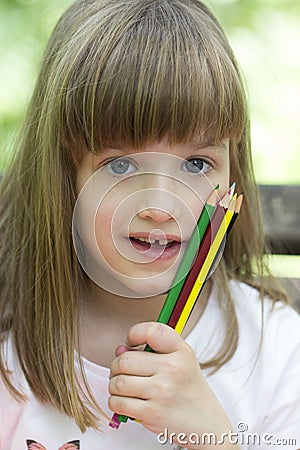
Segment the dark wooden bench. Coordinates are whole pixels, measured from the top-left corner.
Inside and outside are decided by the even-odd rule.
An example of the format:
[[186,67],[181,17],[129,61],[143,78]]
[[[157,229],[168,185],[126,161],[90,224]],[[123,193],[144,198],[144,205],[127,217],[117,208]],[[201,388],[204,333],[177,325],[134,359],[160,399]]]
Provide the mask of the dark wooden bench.
[[[295,256],[295,264],[299,265],[300,272],[300,185],[260,185],[259,188],[263,212],[263,220],[266,237],[266,239],[272,254],[279,255],[298,255],[298,257]],[[291,297],[296,309],[300,310],[300,278],[280,278]]]
[[300,185],[260,185],[259,187],[263,211],[263,216],[266,238],[269,244],[272,253],[277,254],[300,255]]

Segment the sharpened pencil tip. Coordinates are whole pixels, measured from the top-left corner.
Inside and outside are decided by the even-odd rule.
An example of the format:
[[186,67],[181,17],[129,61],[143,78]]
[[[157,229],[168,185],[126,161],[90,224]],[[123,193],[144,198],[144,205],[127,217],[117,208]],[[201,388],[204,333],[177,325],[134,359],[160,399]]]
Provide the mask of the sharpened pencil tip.
[[235,211],[236,204],[237,200],[237,193],[235,193],[229,204],[229,205],[228,209],[233,212]]
[[231,186],[230,188],[219,202],[219,206],[224,206],[222,207],[228,208],[228,206],[233,196],[235,190],[236,184],[236,182],[234,182]]
[[214,190],[209,197],[206,203],[206,205],[209,205],[216,206],[216,204],[218,200],[219,197],[218,196],[217,189],[214,189]]
[[243,193],[239,195],[236,202],[235,207],[235,213],[239,213],[241,209],[243,198],[244,194],[243,196]]
[[228,191],[229,192],[227,192],[230,197],[231,199],[233,195],[235,190],[236,184],[236,182],[233,182],[233,183]]

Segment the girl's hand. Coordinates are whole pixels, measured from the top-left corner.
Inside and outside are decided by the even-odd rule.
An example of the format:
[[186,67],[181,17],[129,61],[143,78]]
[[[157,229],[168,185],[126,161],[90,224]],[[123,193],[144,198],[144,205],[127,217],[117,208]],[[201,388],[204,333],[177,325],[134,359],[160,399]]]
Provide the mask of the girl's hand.
[[[127,347],[121,346],[116,350],[117,357],[112,361],[109,387],[110,397],[108,402],[109,406],[114,412],[136,418],[149,430],[157,434],[162,433],[166,429],[177,436],[183,432],[188,438],[192,433],[200,436],[204,433],[214,433],[217,439],[221,439],[222,433],[228,433],[232,428],[225,412],[207,382],[200,368],[193,350],[175,331],[168,326],[160,323],[152,322],[138,324],[130,328],[127,338]],[[124,351],[146,343],[157,353],[141,351]],[[216,446],[208,446],[188,443],[187,447],[191,449],[219,448]],[[225,440],[225,448],[224,443],[218,447],[230,449],[231,445]],[[179,444],[183,444],[174,437],[173,442]]]

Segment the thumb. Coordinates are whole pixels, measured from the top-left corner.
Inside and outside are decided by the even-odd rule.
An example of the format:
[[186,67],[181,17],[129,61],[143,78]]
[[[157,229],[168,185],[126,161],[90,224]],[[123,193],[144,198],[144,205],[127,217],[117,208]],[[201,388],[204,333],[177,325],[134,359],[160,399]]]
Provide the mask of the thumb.
[[168,326],[168,325],[157,322],[147,322],[145,323],[139,323],[131,327],[128,333],[127,338],[127,345],[131,347],[148,344],[154,352],[159,353],[171,353],[176,351],[185,343],[175,330]]

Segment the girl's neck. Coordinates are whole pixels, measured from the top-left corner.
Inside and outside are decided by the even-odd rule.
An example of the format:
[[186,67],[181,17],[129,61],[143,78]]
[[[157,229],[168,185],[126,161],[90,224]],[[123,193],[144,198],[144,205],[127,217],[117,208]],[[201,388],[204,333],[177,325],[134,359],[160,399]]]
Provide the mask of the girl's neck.
[[[133,325],[137,323],[149,321],[156,321],[167,295],[138,299],[120,297],[103,290],[94,284],[90,284],[88,288],[81,294],[80,309],[80,352],[82,356],[97,364],[109,367],[115,354],[114,351],[117,346],[125,342],[128,329]],[[210,292],[210,283],[207,283],[201,294],[201,301],[198,301],[184,330],[183,337],[186,337],[191,331],[200,318],[205,308]]]

